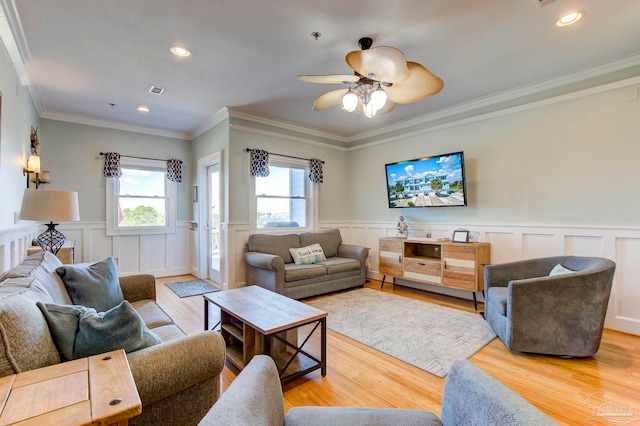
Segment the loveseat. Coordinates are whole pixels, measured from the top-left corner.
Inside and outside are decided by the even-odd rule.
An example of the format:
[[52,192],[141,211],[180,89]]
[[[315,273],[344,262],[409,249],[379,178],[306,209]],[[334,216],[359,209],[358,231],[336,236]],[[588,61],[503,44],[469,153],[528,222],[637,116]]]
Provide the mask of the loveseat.
[[[337,228],[318,232],[278,234],[253,234],[249,236],[245,256],[247,285],[257,285],[294,299],[299,299],[364,285],[366,278],[366,260],[370,249],[362,246],[343,244],[341,234]],[[296,264],[290,250],[308,247],[319,243],[326,260],[320,260],[310,264]]]
[[[131,425],[192,425],[197,423],[219,397],[219,376],[224,366],[225,352],[224,341],[218,332],[204,331],[187,336],[156,303],[155,279],[153,275],[143,274],[118,278],[124,299],[130,303],[149,329],[161,339],[160,343],[126,354],[143,406],[142,414],[129,420]],[[41,252],[28,257],[19,265],[0,276],[0,377],[10,375],[59,363],[62,359],[51,334],[44,316],[36,303],[67,305],[73,304],[63,281],[54,270],[63,265],[53,254]]]
[[452,364],[444,388],[440,418],[428,411],[386,408],[328,407],[293,407],[285,416],[282,390],[277,369],[272,359],[263,355],[258,355],[246,366],[198,425],[203,426],[359,426],[398,426],[457,426],[462,425],[485,426],[510,425],[517,426],[537,426],[558,425],[552,419],[468,360],[457,361]]

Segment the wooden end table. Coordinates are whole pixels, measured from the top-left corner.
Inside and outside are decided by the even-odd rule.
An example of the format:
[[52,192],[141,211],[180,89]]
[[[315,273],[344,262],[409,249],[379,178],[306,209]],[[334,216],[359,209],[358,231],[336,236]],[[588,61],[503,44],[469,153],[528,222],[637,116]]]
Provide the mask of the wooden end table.
[[123,426],[128,424],[128,419],[142,413],[142,406],[129,366],[124,350],[110,352],[0,378],[0,425],[54,425],[58,426],[93,425],[114,425]]
[[[225,339],[227,359],[241,371],[255,354],[263,353],[272,357],[278,367],[281,383],[284,384],[320,368],[322,376],[326,376],[326,322],[327,312],[255,285],[246,287],[204,294],[204,318],[205,330],[208,329],[209,313],[209,304],[212,303],[221,309],[221,333]],[[303,349],[309,338],[320,329],[320,358]],[[297,328],[310,324],[315,325],[300,345],[297,339]],[[294,338],[286,338],[281,335],[289,331],[295,331]]]

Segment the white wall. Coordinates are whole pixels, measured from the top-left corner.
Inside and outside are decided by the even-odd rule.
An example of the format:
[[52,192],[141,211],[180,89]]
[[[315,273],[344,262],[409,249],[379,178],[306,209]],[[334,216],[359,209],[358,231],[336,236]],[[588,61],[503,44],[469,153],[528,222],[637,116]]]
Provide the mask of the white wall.
[[[351,197],[351,220],[358,221],[396,220],[401,213],[409,220],[429,223],[490,224],[577,225],[586,226],[639,226],[640,199],[634,195],[640,181],[640,168],[636,165],[640,154],[638,139],[640,132],[640,101],[629,101],[637,87],[616,90],[436,131],[350,152],[349,161],[353,176],[349,190]],[[456,208],[388,209],[386,200],[385,163],[464,150],[469,206]]]
[[35,227],[31,225],[15,226],[14,221],[14,212],[19,212],[26,183],[26,178],[22,173],[22,169],[30,152],[30,126],[39,127],[39,118],[35,107],[32,101],[27,87],[22,87],[14,72],[12,64],[6,53],[4,47],[0,42],[0,92],[2,96],[2,103],[0,107],[0,272],[20,262],[26,253],[26,245],[35,231]]

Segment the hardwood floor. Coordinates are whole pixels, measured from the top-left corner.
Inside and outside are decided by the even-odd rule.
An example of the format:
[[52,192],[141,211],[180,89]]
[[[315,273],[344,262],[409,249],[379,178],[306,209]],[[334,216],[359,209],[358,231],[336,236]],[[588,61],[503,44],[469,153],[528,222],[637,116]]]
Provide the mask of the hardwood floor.
[[[469,358],[478,366],[519,394],[559,423],[564,425],[593,424],[606,425],[640,423],[640,337],[605,329],[599,352],[593,357],[581,359],[565,359],[545,356],[511,353],[498,338]],[[445,380],[328,330],[327,343],[328,370],[325,378],[317,371],[284,386],[285,409],[303,405],[318,405],[405,408],[427,410],[438,414]],[[185,332],[192,333],[203,329],[203,298],[199,296],[180,299],[163,283],[194,279],[189,275],[157,279],[157,298],[159,303]],[[474,313],[472,301],[386,284],[383,291]],[[626,410],[626,414],[612,417],[594,416],[594,408],[609,402],[609,407]],[[221,377],[223,391],[237,375],[226,366]],[[217,323],[220,315],[214,307],[210,320],[211,325]],[[380,281],[373,281],[365,287],[380,290]],[[311,339],[310,344],[318,346],[317,341]]]

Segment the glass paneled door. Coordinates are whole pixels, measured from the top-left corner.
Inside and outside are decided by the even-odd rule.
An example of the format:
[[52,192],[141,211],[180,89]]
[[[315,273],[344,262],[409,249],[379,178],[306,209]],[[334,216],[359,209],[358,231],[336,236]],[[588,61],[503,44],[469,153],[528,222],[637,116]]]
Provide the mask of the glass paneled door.
[[219,284],[220,280],[220,208],[221,204],[220,199],[220,171],[219,162],[208,167],[207,166],[208,185],[207,210],[208,214],[207,221],[208,245],[208,278]]

